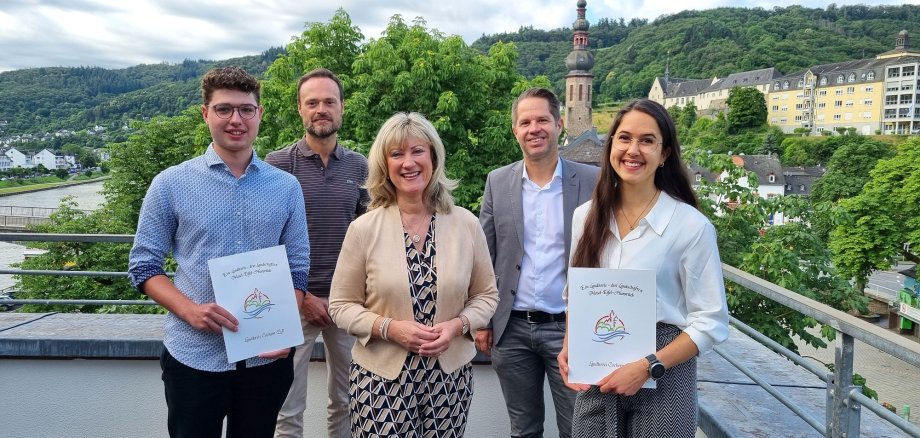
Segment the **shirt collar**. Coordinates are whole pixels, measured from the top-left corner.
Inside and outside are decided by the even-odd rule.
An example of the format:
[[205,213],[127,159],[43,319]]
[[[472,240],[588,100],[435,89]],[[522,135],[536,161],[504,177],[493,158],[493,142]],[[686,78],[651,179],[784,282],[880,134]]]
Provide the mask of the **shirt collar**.
[[[561,157],[557,159],[557,163],[554,171],[552,181],[559,179],[560,181],[562,177],[562,166]],[[526,181],[530,180],[527,170],[526,165],[522,165],[523,170],[522,175],[522,181]]]
[[669,195],[666,192],[662,191],[651,211],[646,215],[645,219],[655,233],[662,235],[672,218],[680,202]]
[[[218,165],[225,165],[225,164],[219,155],[215,151],[212,142],[207,148],[203,156],[206,164],[209,168]],[[248,166],[246,171],[247,173],[251,170],[260,170],[267,164],[260,160],[256,151],[254,149],[252,159]]]
[[[312,150],[306,142],[304,138],[301,138],[298,142],[296,147],[300,154],[306,157],[311,157],[318,154]],[[337,142],[331,155],[335,157],[336,159],[341,160],[344,153],[341,146]]]

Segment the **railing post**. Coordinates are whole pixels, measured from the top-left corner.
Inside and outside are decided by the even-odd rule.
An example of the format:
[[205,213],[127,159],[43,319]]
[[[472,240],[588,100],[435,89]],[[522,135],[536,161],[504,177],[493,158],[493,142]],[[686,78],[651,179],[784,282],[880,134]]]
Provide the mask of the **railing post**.
[[852,384],[854,356],[854,338],[846,333],[838,332],[836,341],[834,370],[832,381],[828,382],[828,395],[827,414],[828,436],[838,438],[855,438],[860,436],[860,404],[849,401],[849,395],[851,391],[859,388]]

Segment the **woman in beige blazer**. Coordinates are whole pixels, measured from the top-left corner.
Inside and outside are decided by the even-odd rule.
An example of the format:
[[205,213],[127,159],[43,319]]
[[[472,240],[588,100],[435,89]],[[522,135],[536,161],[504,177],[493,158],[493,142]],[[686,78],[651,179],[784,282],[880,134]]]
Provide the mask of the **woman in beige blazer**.
[[336,325],[357,337],[351,369],[351,415],[353,436],[463,436],[472,395],[472,373],[470,362],[476,352],[470,332],[487,324],[497,306],[498,296],[486,240],[476,217],[465,209],[454,206],[451,191],[457,184],[447,178],[444,169],[445,149],[432,124],[418,113],[398,113],[383,124],[369,152],[369,176],[366,185],[371,199],[368,212],[355,220],[347,232],[332,281],[329,312]]

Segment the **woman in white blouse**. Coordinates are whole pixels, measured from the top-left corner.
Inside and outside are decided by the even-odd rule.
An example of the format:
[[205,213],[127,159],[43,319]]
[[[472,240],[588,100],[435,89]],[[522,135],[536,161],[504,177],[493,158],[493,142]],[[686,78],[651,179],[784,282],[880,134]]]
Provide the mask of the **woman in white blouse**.
[[[642,99],[631,102],[618,113],[609,131],[604,152],[609,161],[603,165],[592,199],[574,211],[571,266],[654,270],[656,274],[657,298],[657,345],[655,354],[620,367],[593,385],[567,384],[578,392],[573,420],[573,437],[693,437],[697,428],[696,357],[728,337],[728,315],[715,229],[706,217],[697,210],[698,203],[682,160],[675,127],[666,109],[654,101]],[[563,379],[568,375],[568,344],[567,340],[558,358]],[[656,389],[640,389],[649,378],[656,380]]]

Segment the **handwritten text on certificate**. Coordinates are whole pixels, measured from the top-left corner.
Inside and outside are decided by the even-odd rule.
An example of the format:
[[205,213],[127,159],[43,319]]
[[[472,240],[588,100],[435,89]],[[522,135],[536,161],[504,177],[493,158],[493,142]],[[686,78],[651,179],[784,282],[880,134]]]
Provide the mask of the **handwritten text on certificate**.
[[[655,352],[657,311],[655,272],[647,270],[612,269],[600,268],[570,268],[568,275],[568,321],[569,381],[574,383],[595,384],[616,369]],[[643,387],[654,388],[654,382],[650,378]]]
[[229,362],[234,363],[260,354],[303,344],[303,334],[290,270],[284,245],[209,260],[208,265],[217,303],[235,316],[239,320],[238,331],[234,333],[224,327],[223,334]]

